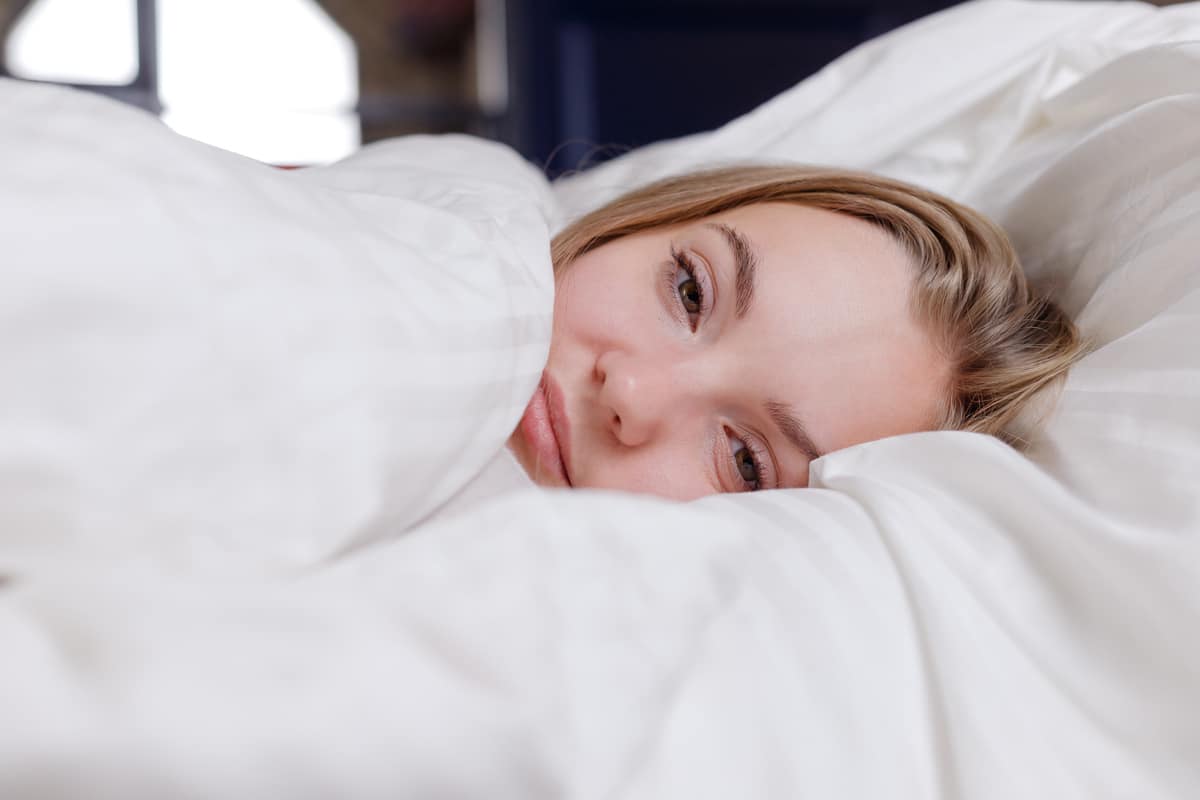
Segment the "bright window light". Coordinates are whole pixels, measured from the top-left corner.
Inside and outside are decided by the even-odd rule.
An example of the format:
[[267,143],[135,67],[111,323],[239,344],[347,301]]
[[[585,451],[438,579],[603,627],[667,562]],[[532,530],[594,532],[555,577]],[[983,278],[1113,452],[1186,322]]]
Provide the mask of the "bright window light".
[[360,143],[358,120],[353,111],[357,101],[357,62],[353,42],[313,0],[159,0],[159,79],[164,121],[179,133],[274,164],[312,164],[336,160],[356,150]]
[[124,85],[134,81],[138,71],[136,20],[136,0],[40,0],[23,13],[8,37],[4,56],[7,70],[15,76],[29,79],[73,83]]
[[[270,163],[295,165],[324,163],[343,157],[357,149],[361,141],[357,114],[357,59],[353,42],[313,0],[157,0],[159,97],[165,123],[184,135]],[[5,56],[7,69],[17,77],[73,83],[123,85],[133,82],[138,74],[136,0],[38,0],[23,13],[8,40]]]

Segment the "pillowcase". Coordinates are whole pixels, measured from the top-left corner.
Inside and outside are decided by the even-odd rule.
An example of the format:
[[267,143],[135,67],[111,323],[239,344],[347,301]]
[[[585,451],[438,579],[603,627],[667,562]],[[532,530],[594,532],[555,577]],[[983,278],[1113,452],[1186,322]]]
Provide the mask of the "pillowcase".
[[[1051,419],[1041,431],[1036,408],[1021,421],[1032,445],[1030,455],[1073,492],[1108,517],[1143,532],[1200,533],[1200,402],[1200,350],[1200,268],[1193,257],[1200,240],[1200,78],[1200,25],[1194,42],[1168,43],[1122,56],[1036,107],[1025,131],[965,196],[966,201],[995,217],[1011,234],[1031,279],[1047,286],[1075,319],[1094,349],[1070,373]],[[1200,5],[1189,9],[1200,24]]]

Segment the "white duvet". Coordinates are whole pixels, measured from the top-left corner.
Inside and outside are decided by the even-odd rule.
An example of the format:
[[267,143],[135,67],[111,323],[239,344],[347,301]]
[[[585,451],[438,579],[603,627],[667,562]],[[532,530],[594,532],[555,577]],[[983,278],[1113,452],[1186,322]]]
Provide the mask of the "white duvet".
[[[1139,4],[985,2],[960,7],[871,42],[748,116],[712,133],[644,149],[552,187],[504,148],[461,137],[383,143],[335,166],[285,174],[175,136],[150,118],[91,97],[0,82],[0,576],[0,798],[399,798],[1192,798],[1200,795],[1200,43],[1200,6],[1156,10]],[[813,466],[813,488],[674,504],[652,498],[529,488],[462,500],[520,416],[546,355],[552,292],[547,237],[568,216],[661,173],[745,157],[857,165],[921,182],[976,204],[1008,226],[1032,274],[1051,283],[1097,348],[1074,371],[1043,427],[1027,418],[1028,457],[975,434],[935,433],[894,438],[829,455]]]

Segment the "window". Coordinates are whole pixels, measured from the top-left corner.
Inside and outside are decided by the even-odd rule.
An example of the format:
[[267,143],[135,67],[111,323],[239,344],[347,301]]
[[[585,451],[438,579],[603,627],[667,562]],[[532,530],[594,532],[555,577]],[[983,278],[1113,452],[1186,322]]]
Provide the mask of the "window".
[[138,15],[148,10],[155,18],[156,59],[156,85],[147,88],[161,105],[163,121],[182,134],[277,165],[329,162],[352,152],[361,143],[355,108],[358,97],[357,62],[353,42],[313,0],[156,0],[38,0],[27,7],[12,29],[5,47],[5,69],[16,77],[96,87],[128,86],[138,77]]
[[18,20],[8,40],[5,55],[8,71],[16,77],[59,82],[122,85],[133,82],[138,72],[136,32],[136,0],[44,0],[30,6]]

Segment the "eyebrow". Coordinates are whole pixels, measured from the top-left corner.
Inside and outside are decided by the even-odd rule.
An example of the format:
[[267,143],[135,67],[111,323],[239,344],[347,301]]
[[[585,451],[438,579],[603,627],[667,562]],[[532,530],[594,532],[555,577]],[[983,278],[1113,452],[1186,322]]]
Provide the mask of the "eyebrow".
[[742,319],[749,309],[754,297],[755,279],[758,262],[757,254],[747,238],[737,230],[726,224],[709,223],[705,226],[718,231],[723,235],[733,254],[736,266],[735,289],[735,318]]
[[[734,255],[736,268],[735,287],[735,316],[738,320],[744,317],[753,301],[758,260],[757,253],[744,235],[727,224],[710,223],[706,226],[721,232]],[[790,444],[805,454],[810,461],[820,458],[823,454],[813,441],[801,419],[784,403],[769,399],[764,402],[764,408],[768,416]]]
[[795,447],[804,453],[811,460],[815,460],[823,455],[812,440],[800,419],[786,404],[773,400],[766,400],[763,405],[767,414],[788,441]]

